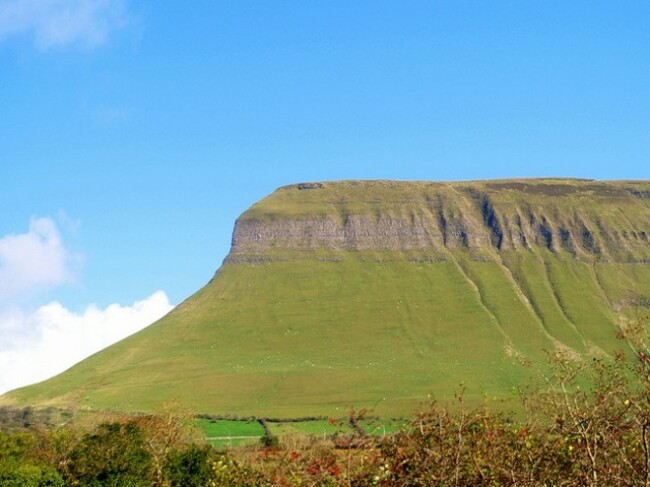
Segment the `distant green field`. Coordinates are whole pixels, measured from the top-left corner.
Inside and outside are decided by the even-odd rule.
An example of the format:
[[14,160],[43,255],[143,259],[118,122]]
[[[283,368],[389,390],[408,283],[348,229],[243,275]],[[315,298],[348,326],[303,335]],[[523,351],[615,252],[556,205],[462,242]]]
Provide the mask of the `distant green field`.
[[239,447],[259,444],[260,439],[256,437],[242,438],[231,438],[227,438],[217,439],[208,439],[207,443],[212,446],[219,449],[226,448],[234,448]]
[[[266,433],[258,421],[211,420],[199,419],[196,426],[202,431],[209,444],[218,447],[235,447],[258,443],[260,438]],[[355,433],[346,417],[338,420],[316,420],[292,422],[269,422],[268,427],[273,435],[279,437],[281,442],[288,436],[303,436],[307,435],[322,436],[329,436],[339,434],[350,434]],[[373,418],[360,420],[358,425],[368,434],[374,436],[384,436],[393,434],[408,427],[410,422],[406,420],[397,420]]]
[[[198,413],[261,417],[346,416],[352,407],[383,417],[412,416],[429,397],[447,401],[464,386],[467,400],[477,405],[486,398],[497,399],[503,409],[519,407],[511,392],[518,386],[542,383],[538,372],[545,369],[547,351],[566,350],[578,357],[607,356],[627,345],[615,338],[622,325],[638,311],[633,296],[650,297],[650,199],[644,197],[647,185],[540,180],[533,183],[514,181],[472,183],[328,183],[321,189],[283,188],[251,208],[240,220],[258,226],[238,237],[239,248],[206,286],[155,324],[93,356],[53,379],[7,394],[7,399],[20,404],[61,405],[81,408],[153,411],[174,400]],[[373,229],[375,239],[393,231],[384,249],[347,247],[344,239],[312,249],[312,236],[348,224],[354,217],[366,218],[356,232]],[[332,431],[330,425],[318,423],[277,425],[282,434],[306,429],[315,434]],[[431,247],[400,249],[408,232],[421,236]],[[287,222],[280,237],[274,237],[279,222]],[[489,226],[490,218],[500,220],[498,230]],[[446,242],[438,233],[444,219]]]
[[410,424],[410,421],[404,420],[376,419],[362,420],[358,423],[367,434],[375,436],[383,436],[390,435],[409,428]]
[[244,436],[252,436],[259,437],[264,436],[265,433],[263,428],[259,422],[255,421],[242,421],[222,420],[212,421],[204,419],[198,420],[198,427],[202,429],[206,437]]
[[265,435],[265,431],[259,422],[255,421],[243,421],[221,420],[213,421],[205,419],[201,419],[197,421],[197,426],[203,433],[210,445],[220,448],[235,447],[258,443],[260,438]]
[[352,433],[352,430],[345,420],[333,423],[326,420],[318,420],[316,421],[297,422],[277,423],[269,423],[270,430],[275,435],[281,437],[285,435],[295,434],[299,435],[310,434],[318,436],[331,435],[338,433]]

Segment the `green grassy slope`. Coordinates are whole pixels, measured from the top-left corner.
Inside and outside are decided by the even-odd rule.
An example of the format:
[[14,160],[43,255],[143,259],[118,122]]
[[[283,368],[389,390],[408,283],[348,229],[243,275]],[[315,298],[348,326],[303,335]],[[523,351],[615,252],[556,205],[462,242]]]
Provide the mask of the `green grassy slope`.
[[[88,359],[53,379],[9,393],[8,399],[21,403],[70,405],[131,410],[154,410],[173,398],[200,412],[268,416],[344,415],[350,406],[375,408],[375,415],[410,415],[428,395],[447,399],[465,382],[471,399],[479,400],[483,395],[509,397],[513,387],[534,380],[534,372],[520,364],[522,357],[543,364],[546,350],[567,349],[584,356],[609,354],[623,347],[614,334],[635,311],[635,296],[650,296],[650,244],[642,237],[650,232],[650,183],[599,183],[561,180],[451,183],[340,182],[302,190],[295,187],[281,188],[240,217],[231,254],[212,281],[159,322]],[[549,246],[544,225],[556,236]]]

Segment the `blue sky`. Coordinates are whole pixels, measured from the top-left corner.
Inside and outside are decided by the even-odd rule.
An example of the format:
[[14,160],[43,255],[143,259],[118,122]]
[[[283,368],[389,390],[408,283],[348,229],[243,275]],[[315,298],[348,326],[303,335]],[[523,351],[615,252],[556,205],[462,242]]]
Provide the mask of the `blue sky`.
[[[43,261],[64,273],[36,278],[32,266],[20,267],[25,284],[3,297],[0,285],[0,332],[3,315],[13,317],[3,336],[21,336],[21,327],[34,331],[33,316],[53,301],[81,320],[92,303],[104,314],[112,304],[130,310],[160,290],[165,297],[156,309],[161,313],[186,298],[209,280],[228,251],[234,221],[243,210],[279,186],[301,181],[358,178],[449,180],[514,177],[569,176],[602,179],[647,179],[650,175],[650,6],[647,2],[557,1],[237,1],[153,2],[141,0],[0,0],[0,277],[12,283],[11,258],[35,259],[44,248],[59,250]],[[30,257],[20,236],[42,243]],[[10,346],[0,338],[0,357]]]

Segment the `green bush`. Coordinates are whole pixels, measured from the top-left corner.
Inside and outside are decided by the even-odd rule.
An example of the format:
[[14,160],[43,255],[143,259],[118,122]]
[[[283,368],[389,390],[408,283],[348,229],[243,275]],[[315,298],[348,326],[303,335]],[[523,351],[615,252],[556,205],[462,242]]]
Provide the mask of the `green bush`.
[[164,468],[164,472],[165,478],[172,487],[202,487],[209,484],[212,478],[211,457],[212,448],[208,446],[201,447],[194,444],[191,444],[182,450],[174,450],[168,454]]
[[3,487],[65,487],[66,483],[61,475],[54,468],[47,466],[40,466],[28,464],[21,464],[10,467],[0,467],[0,485]]
[[91,487],[149,487],[152,483],[150,479],[151,465],[151,457],[146,448],[145,441],[138,427],[132,421],[124,424],[116,423],[110,423],[102,424],[95,433],[85,435],[71,453],[69,472],[71,483]]

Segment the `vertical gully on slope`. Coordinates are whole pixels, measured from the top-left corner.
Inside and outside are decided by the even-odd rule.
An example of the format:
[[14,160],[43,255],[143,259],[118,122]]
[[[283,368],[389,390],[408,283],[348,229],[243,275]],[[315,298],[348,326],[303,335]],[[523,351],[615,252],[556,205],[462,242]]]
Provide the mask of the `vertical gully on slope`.
[[[590,267],[590,272],[596,285],[600,292],[604,300],[608,305],[607,309],[610,311],[611,320],[614,326],[615,332],[617,333],[623,331],[620,323],[613,314],[614,307],[612,302],[606,292],[601,279],[598,273],[596,266],[596,262],[592,262],[592,264]],[[625,341],[629,348],[635,353],[635,349],[633,345],[629,340],[625,339]]]
[[500,266],[509,281],[512,285],[516,295],[519,299],[529,311],[534,318],[542,334],[548,338],[557,348],[562,348],[566,349],[571,347],[569,347],[551,334],[543,318],[531,301],[531,297],[529,297],[503,258],[499,256],[499,260]]
[[[488,315],[504,339],[504,346],[509,349],[518,356],[522,355],[514,346],[513,342],[505,331],[498,317],[491,311],[487,305],[478,285],[474,282],[465,270],[462,265],[445,244],[444,249],[449,258],[463,278],[474,291],[478,299],[478,302]],[[426,197],[427,203],[426,207],[432,214],[432,216],[440,222],[444,224],[446,229],[446,222],[443,211],[444,207],[441,199],[440,205],[435,213],[430,203],[430,199]],[[442,219],[439,218],[442,214]]]
[[482,217],[483,222],[490,235],[490,239],[492,247],[490,252],[495,260],[495,263],[499,264],[507,279],[511,284],[516,296],[519,300],[530,313],[535,321],[541,333],[552,343],[557,347],[568,348],[557,339],[550,333],[541,316],[531,304],[529,298],[517,281],[511,270],[506,264],[500,251],[502,247],[504,235],[502,225],[490,198],[487,194],[478,191],[474,191],[469,193],[477,205]]
[[[528,295],[508,265],[501,252],[501,241],[498,246],[492,252],[496,262],[499,264],[507,279],[511,284],[516,296],[533,317],[541,333],[552,343],[557,347],[562,348],[570,348],[551,334],[542,316],[537,309],[532,303],[532,297]],[[484,220],[488,226],[488,220],[493,220],[500,230],[499,219],[491,203],[489,203],[491,217],[486,220],[484,211]],[[517,212],[517,219],[521,228],[521,217]],[[489,202],[487,195],[483,198]],[[486,208],[484,203],[483,208]],[[502,219],[507,222],[507,219]]]
[[544,267],[546,280],[551,290],[555,302],[562,315],[577,335],[581,340],[586,350],[598,350],[603,352],[602,349],[589,340],[581,333],[576,324],[570,317],[564,303],[556,286],[554,285],[550,269],[550,265],[547,260],[540,256]]
[[458,259],[452,254],[454,253],[448,251],[449,258],[466,281],[475,292],[476,295],[481,306],[485,311],[494,323],[505,340],[507,347],[513,351],[517,356],[522,355],[514,346],[514,344],[509,336],[505,331],[499,319],[488,306],[482,293],[479,286],[476,283],[470,276]]

